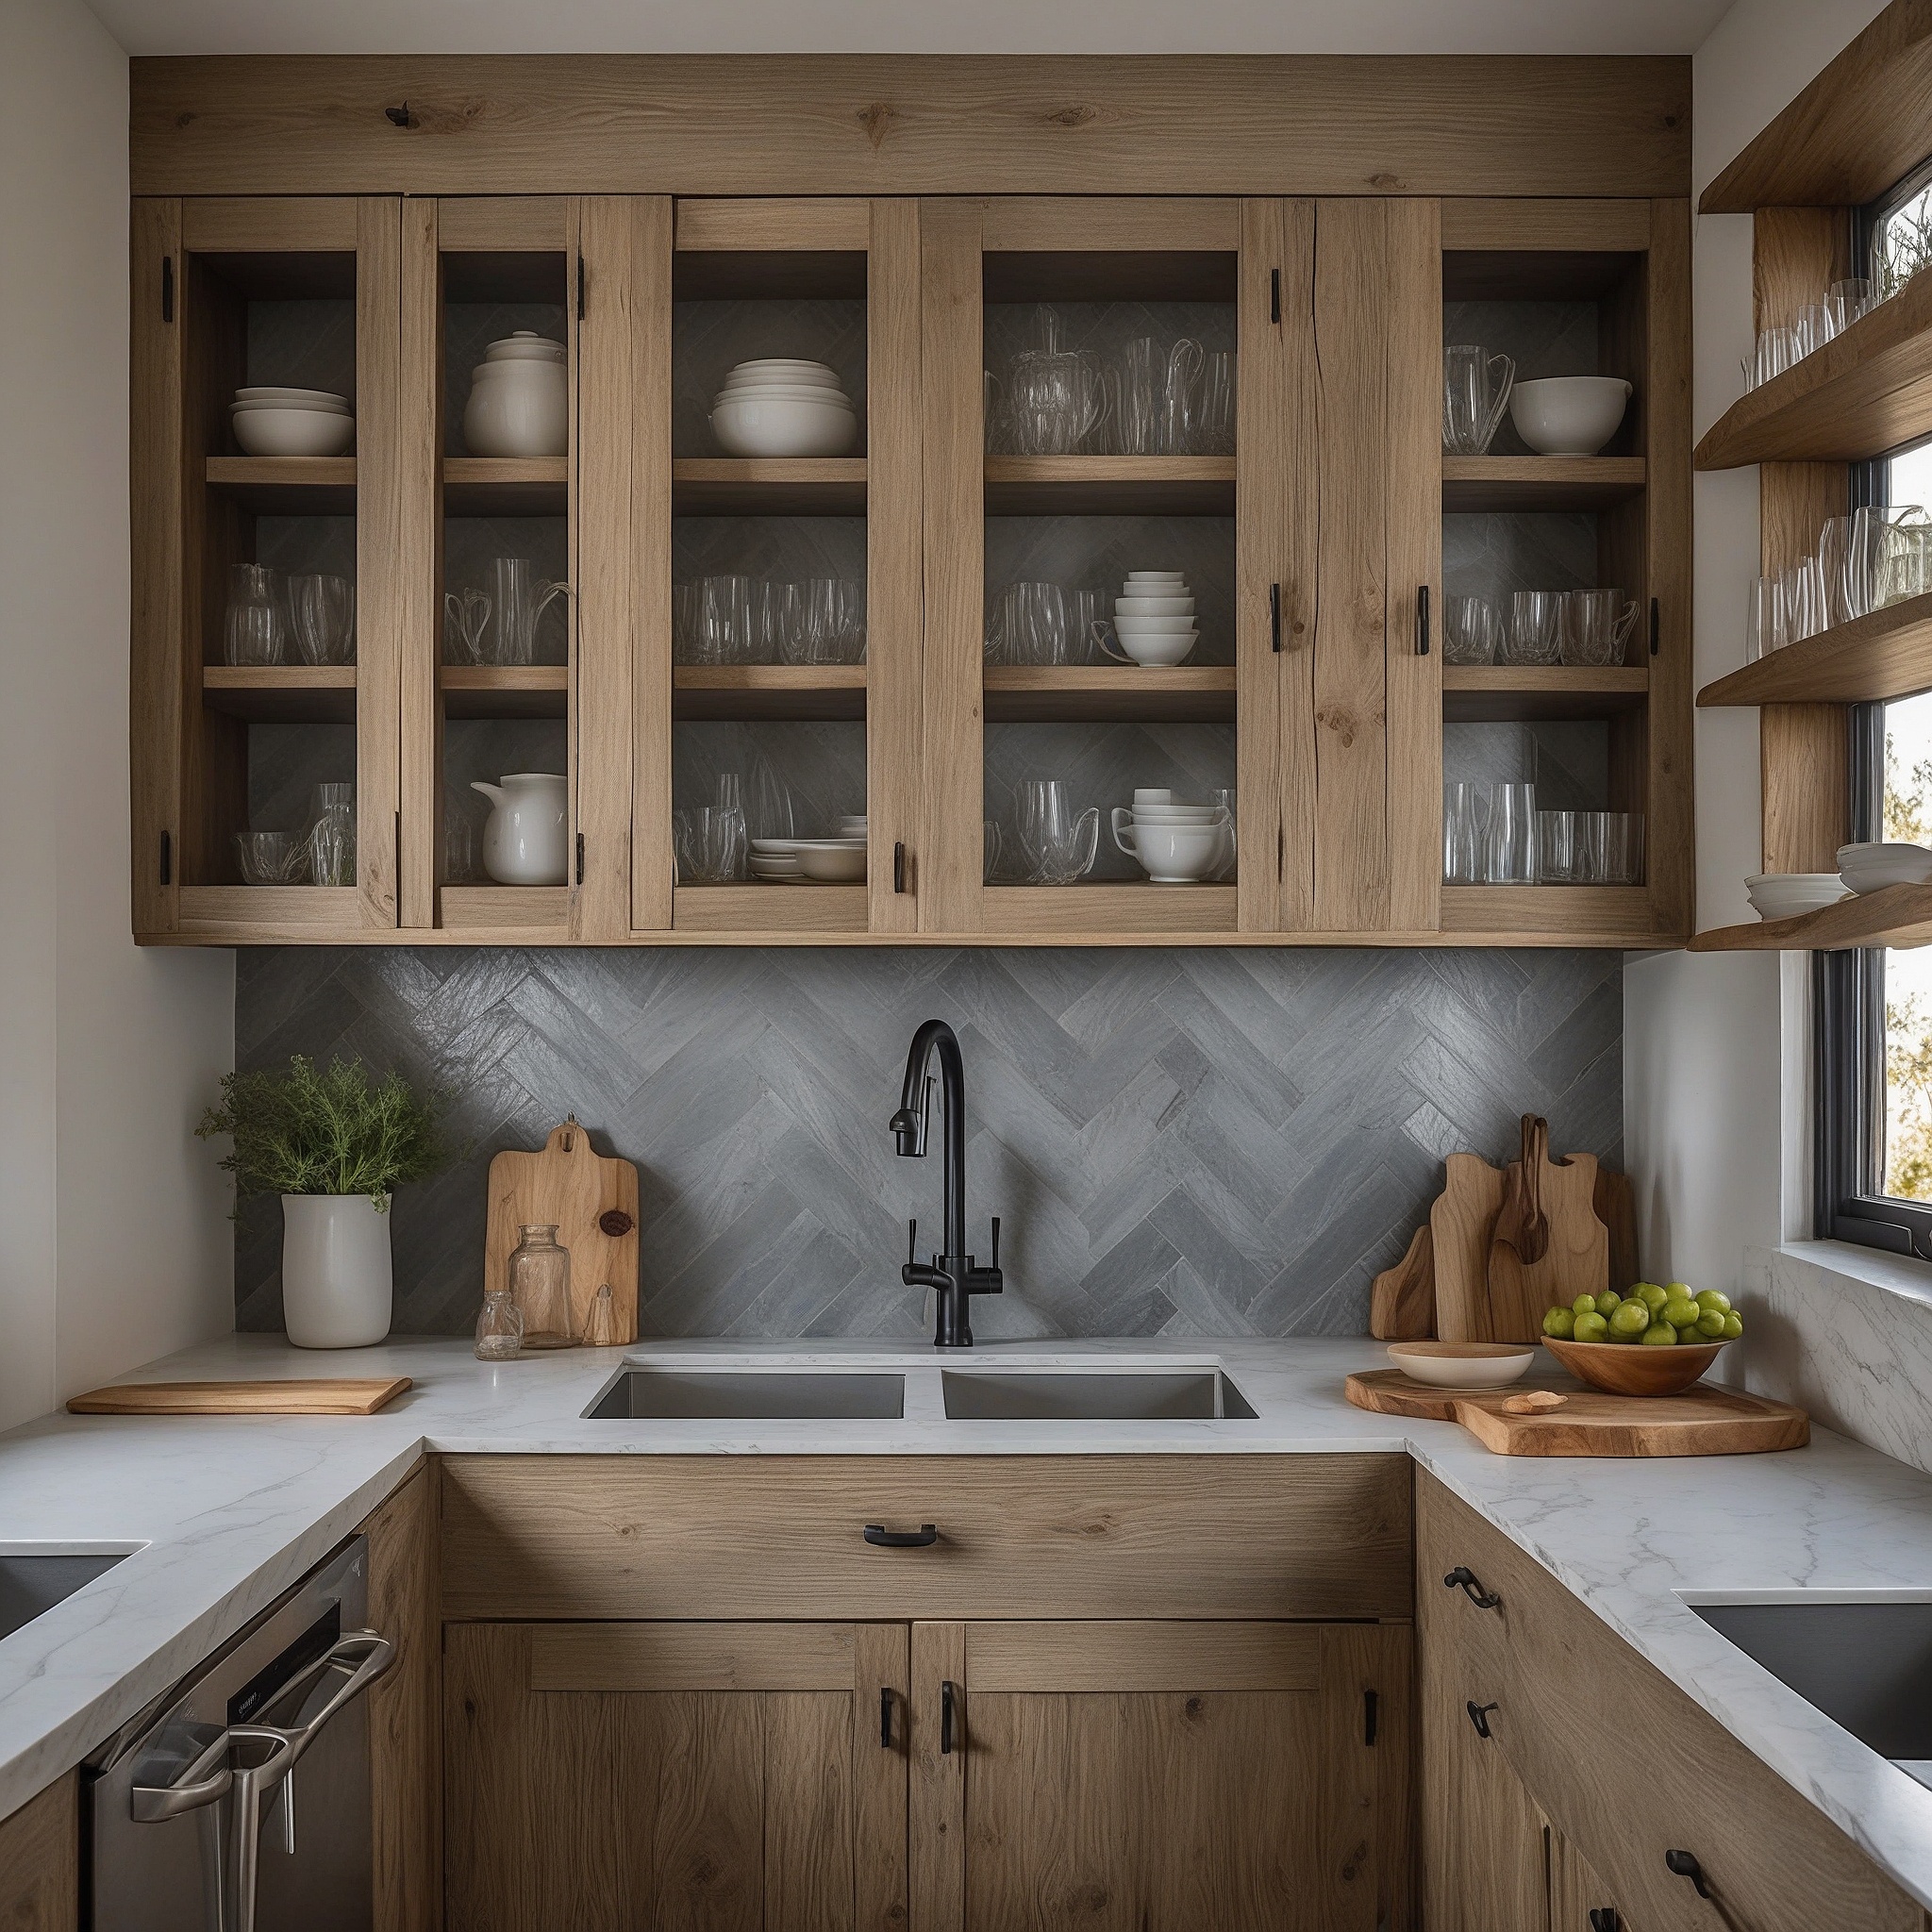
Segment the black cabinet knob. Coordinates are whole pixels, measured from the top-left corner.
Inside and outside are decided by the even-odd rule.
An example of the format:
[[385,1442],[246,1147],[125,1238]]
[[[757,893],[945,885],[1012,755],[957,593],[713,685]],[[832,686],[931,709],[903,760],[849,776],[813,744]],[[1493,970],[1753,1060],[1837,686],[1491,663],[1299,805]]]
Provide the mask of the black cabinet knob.
[[1466,1703],[1466,1711],[1478,1735],[1485,1740],[1491,1739],[1492,1734],[1488,1722],[1489,1713],[1500,1708],[1496,1702],[1479,1705],[1472,1699]]
[[1457,1566],[1444,1576],[1444,1587],[1460,1588],[1476,1607],[1487,1610],[1498,1608],[1501,1599],[1496,1594],[1487,1591],[1475,1574],[1465,1566]]
[[1591,1932],[1623,1932],[1618,1909],[1613,1907],[1589,1908],[1588,1917]]
[[1666,1867],[1672,1874],[1690,1879],[1701,1898],[1708,1899],[1712,1896],[1698,1858],[1690,1852],[1678,1849],[1668,1849],[1665,1854]]

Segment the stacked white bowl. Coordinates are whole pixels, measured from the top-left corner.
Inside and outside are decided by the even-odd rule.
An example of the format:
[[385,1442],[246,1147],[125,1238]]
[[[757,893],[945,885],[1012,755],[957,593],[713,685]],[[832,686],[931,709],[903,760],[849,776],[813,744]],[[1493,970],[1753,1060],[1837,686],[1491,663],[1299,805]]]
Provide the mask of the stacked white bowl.
[[1144,666],[1169,666],[1180,664],[1191,653],[1198,636],[1191,590],[1182,573],[1164,571],[1131,571],[1114,606],[1113,629],[1121,649],[1108,655]]
[[237,442],[244,454],[268,457],[331,457],[345,454],[353,444],[355,421],[346,398],[339,393],[274,386],[252,386],[239,389],[230,406],[232,429]]
[[1849,844],[1839,848],[1836,855],[1843,886],[1861,896],[1892,885],[1932,883],[1932,849],[1904,841],[1874,841]]
[[749,869],[753,878],[763,882],[863,883],[867,868],[867,823],[863,814],[841,818],[838,836],[830,839],[755,838],[750,841]]
[[1193,804],[1174,799],[1171,790],[1137,789],[1132,808],[1115,808],[1112,813],[1112,832],[1119,850],[1141,865],[1154,883],[1190,883],[1214,878],[1227,859],[1232,830],[1225,808],[1218,804]]
[[472,456],[498,458],[543,458],[568,455],[569,385],[566,344],[525,329],[489,343],[484,362],[475,367],[463,421],[464,441]]
[[1824,909],[1847,896],[1847,886],[1839,874],[1756,874],[1746,879],[1747,896],[1762,920],[1775,920],[1802,915]]
[[849,450],[857,435],[857,413],[835,371],[821,362],[785,358],[758,358],[735,365],[715,400],[709,422],[717,443],[725,454],[738,457],[791,458],[841,456]]

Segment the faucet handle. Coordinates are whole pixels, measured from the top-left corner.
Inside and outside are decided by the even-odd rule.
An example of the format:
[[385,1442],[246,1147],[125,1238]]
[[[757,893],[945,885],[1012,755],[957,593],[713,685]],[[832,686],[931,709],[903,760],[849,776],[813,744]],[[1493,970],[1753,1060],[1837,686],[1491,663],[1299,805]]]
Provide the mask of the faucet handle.
[[908,1219],[908,1242],[907,1263],[908,1268],[916,1263],[917,1217]]
[[1001,1224],[1001,1217],[994,1215],[991,1223],[991,1267],[997,1273],[999,1266],[999,1257]]

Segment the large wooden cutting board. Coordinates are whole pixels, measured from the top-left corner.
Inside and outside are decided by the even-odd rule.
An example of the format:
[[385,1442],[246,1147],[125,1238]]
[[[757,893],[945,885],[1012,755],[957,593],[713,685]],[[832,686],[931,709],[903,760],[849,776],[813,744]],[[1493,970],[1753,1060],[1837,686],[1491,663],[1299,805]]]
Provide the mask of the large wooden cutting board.
[[1539,1134],[1534,1157],[1511,1164],[1505,1176],[1506,1193],[1524,1174],[1529,1182],[1529,1198],[1539,1204],[1549,1227],[1546,1247],[1535,1259],[1524,1257],[1503,1237],[1501,1221],[1488,1251],[1488,1296],[1491,1335],[1480,1339],[1533,1344],[1541,1339],[1542,1317],[1553,1305],[1573,1303],[1580,1293],[1597,1294],[1609,1286],[1608,1233],[1595,1210],[1598,1171],[1593,1156],[1578,1153],[1556,1162],[1547,1157],[1546,1136]]
[[104,1387],[71,1398],[65,1407],[73,1414],[163,1414],[185,1415],[267,1414],[369,1415],[411,1387],[411,1378],[297,1378],[251,1380],[168,1382]]
[[616,1315],[616,1342],[636,1340],[639,1281],[639,1174],[633,1162],[597,1155],[584,1127],[573,1118],[552,1131],[543,1149],[534,1153],[508,1150],[496,1154],[490,1167],[485,1283],[498,1287],[506,1282],[508,1257],[518,1244],[521,1226],[556,1224],[558,1242],[570,1250],[574,1332],[580,1334],[599,1284],[609,1283]]
[[1808,1419],[1804,1411],[1789,1405],[1712,1385],[1699,1385],[1679,1395],[1657,1398],[1614,1397],[1577,1385],[1565,1392],[1563,1407],[1531,1415],[1508,1415],[1501,1405],[1517,1391],[1459,1391],[1422,1386],[1394,1369],[1348,1375],[1344,1393],[1354,1406],[1375,1412],[1458,1423],[1487,1449],[1499,1455],[1565,1457],[1655,1457],[1759,1453],[1801,1447],[1808,1441]]
[[1488,1286],[1489,1259],[1492,1226],[1503,1198],[1504,1174],[1476,1155],[1457,1152],[1446,1157],[1444,1189],[1430,1210],[1436,1332],[1437,1340],[1483,1342],[1498,1339],[1491,1331]]

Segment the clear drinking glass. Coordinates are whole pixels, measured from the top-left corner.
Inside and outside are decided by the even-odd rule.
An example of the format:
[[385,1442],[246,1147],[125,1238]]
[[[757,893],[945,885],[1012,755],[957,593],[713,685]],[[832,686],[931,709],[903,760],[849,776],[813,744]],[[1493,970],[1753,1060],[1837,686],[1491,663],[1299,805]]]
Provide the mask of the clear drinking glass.
[[1869,311],[1874,302],[1874,285],[1868,278],[1855,277],[1834,282],[1824,300],[1824,306],[1834,333],[1841,332]]
[[1068,632],[1064,594],[1058,584],[1046,582],[1017,582],[1004,586],[995,597],[993,625],[989,629],[989,649],[996,643],[1001,655],[992,660],[1014,664],[1051,665],[1066,663],[1068,655]]
[[680,879],[687,883],[720,883],[743,877],[748,845],[744,814],[739,809],[706,807],[673,813],[674,847],[678,863]]
[[697,595],[695,584],[675,582],[672,588],[672,626],[675,662],[687,664],[696,662],[696,620]]
[[993,883],[1003,856],[1004,841],[1000,826],[993,819],[983,820],[983,858],[982,877],[983,883]]
[[1444,598],[1443,662],[1451,664],[1489,664],[1495,661],[1502,632],[1501,618],[1493,603],[1486,597],[1453,595]]
[[1563,884],[1579,882],[1576,813],[1569,810],[1539,810],[1537,815],[1538,860],[1538,883]]
[[1193,445],[1197,453],[1208,455],[1232,455],[1235,450],[1235,387],[1236,351],[1217,351],[1208,355],[1203,375]]
[[1895,524],[1890,528],[1880,586],[1880,608],[1886,607],[1925,594],[1932,587],[1932,525],[1922,524]]
[[315,787],[311,801],[312,823],[308,838],[310,881],[319,886],[342,887],[356,884],[354,788],[351,783],[325,783]]
[[1167,361],[1154,337],[1141,337],[1129,341],[1123,350],[1108,390],[1121,453],[1131,455],[1158,454]]
[[1792,330],[1787,326],[1763,329],[1757,335],[1752,387],[1760,386],[1790,368],[1796,358],[1796,339]]
[[1822,574],[1827,625],[1834,625],[1846,622],[1854,614],[1849,607],[1848,566],[1854,519],[1848,514],[1827,518],[1822,527],[1817,551]]
[[284,611],[284,589],[281,573],[271,566],[240,562],[229,567],[229,594],[225,622],[225,658],[233,666],[267,666],[287,662],[287,625]]
[[1832,332],[1824,305],[1821,303],[1811,303],[1801,306],[1794,313],[1790,325],[1793,341],[1793,359],[1802,359],[1823,347]]
[[1198,390],[1205,372],[1206,353],[1199,342],[1184,337],[1175,341],[1168,353],[1161,387],[1159,415],[1157,426],[1157,447],[1160,454],[1184,455],[1193,448],[1199,406]]
[[1780,580],[1774,577],[1759,576],[1754,579],[1748,592],[1745,647],[1746,662],[1756,661],[1785,643],[1784,612]]
[[1925,511],[1920,506],[1863,506],[1854,511],[1845,569],[1845,606],[1850,616],[1861,616],[1883,606],[1895,525],[1924,523]]
[[779,611],[782,587],[766,580],[747,578],[746,661],[762,664],[778,662]]
[[1449,455],[1478,456],[1486,453],[1507,408],[1514,382],[1515,365],[1507,355],[1491,355],[1478,344],[1446,345],[1443,352],[1444,375],[1443,446]]
[[1561,593],[1551,591],[1518,591],[1513,594],[1510,623],[1500,643],[1499,661],[1516,665],[1552,665],[1559,660],[1561,634]]
[[1493,884],[1533,884],[1537,877],[1537,817],[1533,784],[1499,783],[1491,787],[1487,831],[1484,847],[1484,879]]
[[556,1350],[577,1345],[571,1299],[569,1250],[558,1244],[556,1224],[520,1226],[520,1243],[508,1257],[507,1284],[511,1302],[523,1324],[522,1346],[534,1350]]
[[837,662],[852,664],[864,663],[866,653],[866,587],[861,579],[841,579],[836,581],[833,593],[833,624]]
[[308,854],[308,841],[300,834],[276,831],[251,831],[233,835],[238,862],[244,883],[257,886],[300,883],[306,873]]
[[300,662],[310,665],[341,665],[354,661],[354,588],[348,579],[335,575],[307,574],[291,576],[288,583],[293,633]]
[[1605,668],[1622,665],[1639,615],[1635,600],[1624,600],[1618,589],[1580,589],[1565,593],[1560,623],[1559,656],[1563,664],[1590,668]]
[[707,575],[696,582],[695,628],[696,661],[705,664],[731,664],[748,661],[751,649],[750,578],[741,575]]
[[486,1361],[514,1360],[520,1352],[524,1330],[524,1320],[513,1300],[508,1286],[501,1288],[486,1288],[484,1306],[476,1324],[474,1349],[475,1358]]
[[1443,879],[1448,884],[1474,884],[1483,880],[1491,786],[1477,782],[1454,782],[1444,786],[1443,834]]
[[1097,807],[1075,813],[1067,785],[1056,779],[1026,779],[1015,787],[1015,829],[1028,883],[1058,886],[1072,884],[1091,870],[1098,849],[1099,815]]
[[1786,571],[1780,580],[1786,641],[1794,642],[1814,635],[1826,627],[1823,572],[1817,558],[1805,558]]

